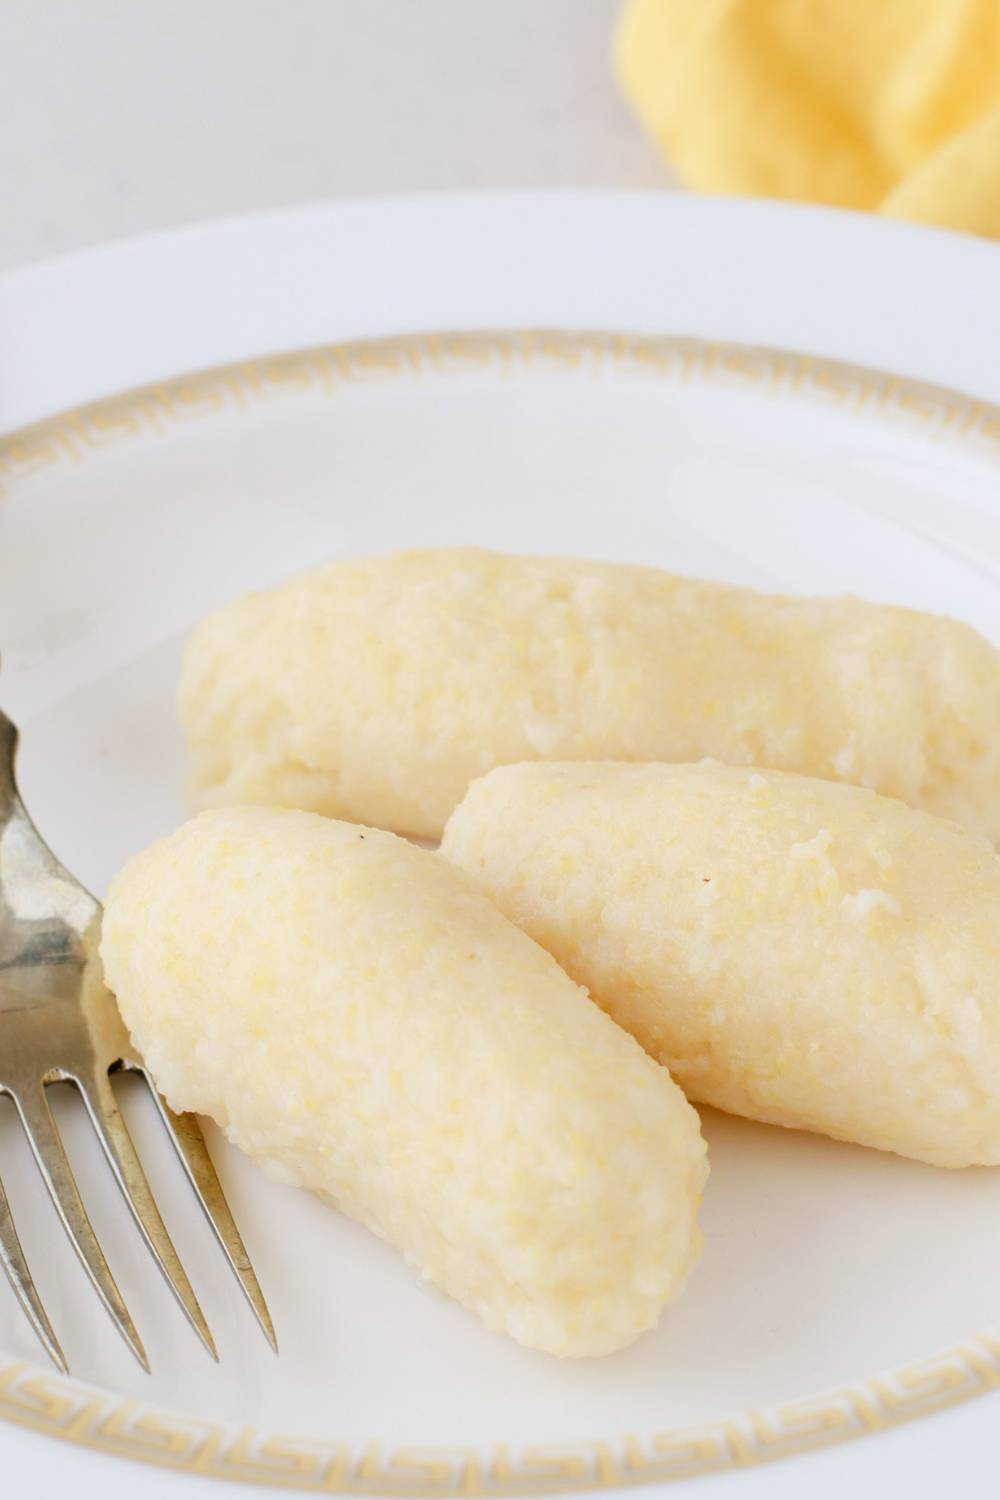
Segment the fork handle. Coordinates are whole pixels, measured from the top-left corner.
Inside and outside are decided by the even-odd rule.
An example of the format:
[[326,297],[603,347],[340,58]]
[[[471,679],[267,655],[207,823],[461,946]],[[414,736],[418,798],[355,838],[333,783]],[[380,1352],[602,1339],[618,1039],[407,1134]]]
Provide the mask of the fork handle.
[[18,730],[0,708],[0,830],[9,822],[19,801],[14,772],[14,763],[18,739]]

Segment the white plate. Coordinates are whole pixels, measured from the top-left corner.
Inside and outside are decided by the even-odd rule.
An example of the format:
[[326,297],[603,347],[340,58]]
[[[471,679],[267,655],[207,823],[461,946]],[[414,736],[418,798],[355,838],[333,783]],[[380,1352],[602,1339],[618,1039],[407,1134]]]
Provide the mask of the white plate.
[[[340,246],[338,298],[381,332],[375,305],[421,234],[431,246],[434,204],[379,205],[366,242],[353,207],[199,231],[40,270],[0,284],[0,318],[22,331],[0,379],[18,416],[41,416],[48,407],[169,372],[171,364],[285,348],[294,351],[174,381],[42,424],[0,446],[0,698],[25,731],[20,781],[30,808],[62,858],[99,893],[124,857],[179,821],[183,754],[170,707],[181,639],[196,618],[235,591],[271,582],[324,556],[448,542],[636,560],[782,591],[857,593],[960,615],[1000,645],[1000,413],[987,404],[828,359],[844,349],[843,303],[861,269],[877,282],[889,251],[949,259],[967,298],[983,246],[850,218],[742,205],[590,199],[550,199],[466,201],[464,246],[475,280],[508,261],[510,244],[534,243],[534,267],[517,296],[565,313],[555,274],[573,242],[605,225],[603,278],[591,291],[597,313],[615,299],[635,235],[659,233],[658,275],[683,284],[690,313],[646,337],[658,288],[632,280],[632,316],[582,331],[406,336],[293,352],[331,333],[323,244]],[[271,1357],[192,1212],[138,1098],[129,1099],[162,1202],[222,1350],[218,1368],[199,1351],[133,1236],[70,1109],[62,1112],[93,1214],[154,1363],[151,1379],[129,1363],[43,1210],[8,1110],[0,1113],[0,1156],[31,1261],[75,1372],[73,1383],[30,1368],[39,1355],[9,1296],[0,1297],[0,1411],[99,1450],[88,1454],[4,1428],[0,1448],[27,1495],[72,1476],[77,1493],[200,1493],[199,1473],[373,1493],[520,1493],[700,1474],[697,1494],[792,1494],[850,1482],[857,1493],[888,1494],[887,1473],[916,1495],[944,1455],[948,1475],[989,1460],[967,1413],[997,1414],[989,1396],[941,1419],[942,1406],[998,1383],[1000,1355],[984,1334],[1000,1317],[994,1270],[1000,1211],[995,1172],[942,1173],[897,1158],[705,1113],[713,1168],[702,1218],[708,1243],[703,1264],[657,1331],[608,1361],[566,1364],[523,1350],[416,1284],[393,1252],[310,1197],[267,1182],[213,1134],[217,1159],[275,1317],[283,1354]],[[722,231],[759,251],[756,317],[802,355],[701,342],[720,264]],[[840,326],[794,339],[778,284],[760,308],[767,234],[777,257],[802,256],[806,290],[838,236],[846,258],[836,285]],[[295,306],[266,343],[253,304],[227,328],[212,324],[211,283],[240,239],[244,282],[276,295],[275,234],[295,265]],[[87,345],[93,306],[120,307],[143,304],[135,342]],[[470,323],[476,288],[434,288],[443,329]],[[168,273],[158,304],[148,302],[156,266],[201,267],[193,287]],[[464,205],[442,202],[436,225],[444,261]],[[965,351],[987,395],[990,352],[988,330]],[[50,381],[28,352],[32,327],[52,360],[64,355]],[[406,330],[429,308],[426,287],[394,314]],[[887,1427],[879,1439],[815,1452],[821,1440],[859,1434]],[[110,1450],[172,1466],[139,1473]],[[789,1451],[800,1456],[761,1475],[751,1465]],[[855,333],[862,356],[877,320],[863,316]],[[910,350],[925,375],[933,350]],[[501,217],[520,231],[497,243]]]

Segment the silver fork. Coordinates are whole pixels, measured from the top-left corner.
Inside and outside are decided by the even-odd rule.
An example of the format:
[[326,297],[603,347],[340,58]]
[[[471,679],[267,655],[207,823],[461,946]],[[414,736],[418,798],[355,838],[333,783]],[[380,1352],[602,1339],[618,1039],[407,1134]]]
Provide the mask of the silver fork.
[[[12,1098],[48,1191],[72,1244],[110,1316],[136,1358],[149,1371],[147,1356],[88,1218],[46,1097],[46,1084],[68,1080],[78,1089],[115,1177],[144,1240],[191,1325],[214,1358],[219,1358],[209,1328],[162,1220],[109,1081],[109,1073],[122,1070],[141,1075],[147,1083],[194,1191],[270,1344],[277,1349],[271,1318],[194,1116],[174,1113],[159,1095],[120,1018],[115,1001],[104,984],[98,950],[102,907],[53,856],[29,818],[16,787],[14,764],[18,735],[12,722],[0,710],[0,1092]],[[55,1363],[68,1374],[67,1363],[36,1291],[0,1183],[0,1258],[20,1305]]]

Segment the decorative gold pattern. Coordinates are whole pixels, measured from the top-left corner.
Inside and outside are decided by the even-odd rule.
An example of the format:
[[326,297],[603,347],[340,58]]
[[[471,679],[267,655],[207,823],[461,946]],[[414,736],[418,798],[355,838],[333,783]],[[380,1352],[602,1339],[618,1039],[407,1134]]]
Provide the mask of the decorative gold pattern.
[[383,381],[416,380],[427,374],[465,377],[576,372],[593,377],[642,376],[679,383],[701,381],[831,405],[917,428],[929,439],[958,442],[984,457],[1000,461],[1000,407],[943,388],[838,361],[763,348],[673,336],[648,337],[596,332],[532,331],[418,335],[341,344],[253,360],[167,381],[84,406],[0,438],[0,493],[54,464],[83,461],[89,454],[127,438],[163,431],[168,425],[310,394],[336,395],[345,388]]
[[[1000,1326],[929,1358],[824,1394],[690,1428],[547,1446],[397,1447],[387,1443],[292,1438],[264,1429],[221,1425],[100,1390],[0,1353],[0,1416],[65,1440],[185,1472],[316,1493],[405,1496],[512,1496],[600,1489],[735,1470],[895,1426],[1000,1387]],[[110,443],[165,430],[168,425],[310,394],[335,395],[347,387],[419,377],[575,373],[593,377],[644,376],[680,383],[698,380],[823,403],[920,429],[931,440],[957,442],[985,458],[1000,461],[1000,408],[946,389],[829,359],[694,338],[538,331],[428,335],[355,342],[245,362],[161,383],[91,404],[0,438],[0,494],[57,464],[78,463]]]
[[672,1429],[641,1437],[630,1433],[609,1440],[532,1446],[499,1443],[481,1447],[397,1447],[385,1443],[293,1438],[264,1429],[220,1425],[102,1390],[0,1355],[0,1416],[71,1442],[190,1473],[248,1481],[307,1492],[404,1496],[515,1496],[602,1489],[738,1469],[878,1431],[984,1393],[1000,1386],[1000,1327],[922,1361],[822,1395],[686,1429]]

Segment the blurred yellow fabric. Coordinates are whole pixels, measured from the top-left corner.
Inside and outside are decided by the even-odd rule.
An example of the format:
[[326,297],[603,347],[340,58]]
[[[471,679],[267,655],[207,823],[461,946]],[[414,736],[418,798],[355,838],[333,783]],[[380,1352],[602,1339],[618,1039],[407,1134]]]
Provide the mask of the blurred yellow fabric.
[[616,66],[625,94],[682,179],[693,188],[722,193],[757,194],[858,208],[1000,238],[1000,0],[626,0],[616,39]]

